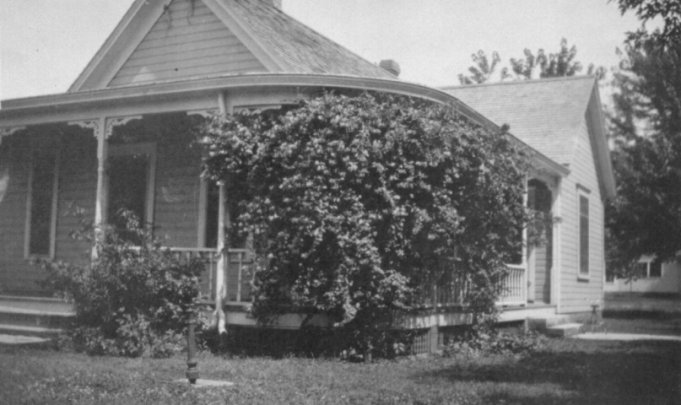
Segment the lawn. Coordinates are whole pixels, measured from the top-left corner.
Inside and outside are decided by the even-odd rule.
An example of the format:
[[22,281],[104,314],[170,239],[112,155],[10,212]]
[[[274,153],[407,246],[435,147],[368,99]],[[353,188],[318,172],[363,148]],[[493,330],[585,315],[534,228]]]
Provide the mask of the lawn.
[[635,317],[645,316],[649,318],[654,317],[662,317],[677,316],[681,317],[681,295],[675,294],[629,293],[606,293],[605,298],[604,310],[607,315],[617,317],[625,317],[628,315]]
[[200,356],[200,367],[203,376],[235,382],[235,386],[226,388],[192,388],[172,381],[183,377],[185,364],[182,357],[160,360],[95,357],[59,351],[0,348],[0,403],[5,404],[342,404],[645,404],[681,404],[681,344],[673,342],[598,342],[557,339],[548,341],[541,351],[522,357],[493,355],[477,357],[440,358],[413,358],[364,364],[347,363],[334,360],[249,358],[218,358],[205,353]]
[[611,332],[645,333],[681,336],[681,295],[675,294],[652,294],[630,293],[606,293],[604,310],[603,312],[606,329]]

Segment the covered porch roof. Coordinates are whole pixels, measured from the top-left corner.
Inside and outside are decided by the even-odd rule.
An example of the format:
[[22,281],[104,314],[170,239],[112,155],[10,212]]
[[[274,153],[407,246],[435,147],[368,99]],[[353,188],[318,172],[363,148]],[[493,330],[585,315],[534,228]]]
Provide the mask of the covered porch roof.
[[[499,126],[455,97],[443,91],[426,86],[398,80],[323,74],[263,73],[262,74],[228,75],[211,78],[174,81],[144,85],[73,92],[16,99],[2,101],[0,112],[0,138],[26,126],[53,123],[110,118],[179,111],[227,111],[224,103],[231,95],[246,91],[289,97],[292,91],[302,97],[314,92],[340,90],[376,91],[415,97],[451,105],[465,117],[492,130],[500,130]],[[569,174],[569,169],[536,150],[515,136],[516,141],[531,151],[537,168],[561,177]]]

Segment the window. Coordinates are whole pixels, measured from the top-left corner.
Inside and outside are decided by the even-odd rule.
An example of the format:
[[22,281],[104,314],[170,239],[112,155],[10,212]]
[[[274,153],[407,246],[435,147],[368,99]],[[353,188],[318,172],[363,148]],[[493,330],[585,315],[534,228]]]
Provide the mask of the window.
[[207,192],[205,207],[205,226],[203,232],[204,247],[213,248],[217,248],[217,243],[219,207],[219,187],[215,184],[211,182],[206,182],[206,194]]
[[662,262],[658,259],[647,261],[642,261],[635,264],[633,275],[635,279],[652,278],[660,278],[662,274]]
[[108,164],[108,206],[107,213],[108,222],[121,232],[121,236],[131,241],[136,242],[134,235],[124,231],[126,227],[126,218],[121,215],[125,212],[133,215],[145,226],[151,226],[153,222],[153,207],[155,163],[155,144],[130,144],[128,145],[112,145],[109,153]]
[[589,276],[589,200],[585,195],[580,195],[579,198],[579,276]]
[[31,168],[29,174],[27,226],[25,256],[54,256],[54,244],[56,229],[58,177],[58,168],[59,158],[58,149],[54,147],[43,147],[45,148],[34,149],[31,158]]
[[634,265],[634,269],[633,274],[634,278],[647,278],[648,274],[648,263],[646,262],[639,262]]
[[655,259],[649,263],[649,271],[648,273],[650,278],[657,278],[661,277],[662,269],[662,264],[660,260],[659,259]]

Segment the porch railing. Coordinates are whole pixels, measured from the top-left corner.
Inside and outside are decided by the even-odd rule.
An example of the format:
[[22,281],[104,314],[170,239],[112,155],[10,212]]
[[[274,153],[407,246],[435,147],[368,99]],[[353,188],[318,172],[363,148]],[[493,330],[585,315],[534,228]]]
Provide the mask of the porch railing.
[[502,292],[496,305],[525,305],[527,301],[527,274],[525,267],[521,265],[508,265],[509,272],[502,282]]
[[[435,283],[431,282],[419,288],[417,293],[420,297],[421,305],[425,307],[436,308],[463,306],[469,302],[471,291],[471,284],[464,275],[448,275]],[[520,265],[508,265],[508,273],[502,281],[501,289],[501,293],[496,304],[500,306],[517,305],[525,305],[527,301],[527,278],[525,266]]]
[[[251,302],[252,261],[252,256],[247,249],[229,249],[226,254],[224,274],[224,279],[226,282],[226,296],[223,303],[238,303]],[[218,250],[214,248],[195,248],[173,247],[169,249],[171,250],[177,259],[186,260],[199,259],[205,263],[205,270],[200,276],[200,288],[199,293],[201,300],[214,302],[215,298],[216,285],[219,257],[220,256]]]
[[[247,249],[229,249],[226,254],[224,277],[226,283],[225,304],[237,304],[252,302],[253,254]],[[466,304],[470,293],[470,283],[463,275],[450,275],[436,283],[429,283],[420,288],[418,292],[423,307],[445,307],[462,306]],[[219,253],[216,248],[187,248],[175,247],[170,249],[177,257],[186,260],[197,258],[205,263],[206,269],[200,276],[200,298],[211,302],[215,301],[215,284],[217,277]],[[502,280],[501,293],[496,305],[525,305],[527,301],[527,273],[525,267],[521,265],[508,265],[508,275]]]

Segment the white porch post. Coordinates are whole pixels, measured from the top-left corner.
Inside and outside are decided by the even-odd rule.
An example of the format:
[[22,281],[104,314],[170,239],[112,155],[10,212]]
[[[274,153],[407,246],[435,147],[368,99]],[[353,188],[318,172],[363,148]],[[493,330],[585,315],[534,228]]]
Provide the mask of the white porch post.
[[95,135],[97,139],[97,157],[98,161],[97,174],[97,183],[95,209],[95,223],[98,241],[103,235],[102,228],[107,222],[108,211],[106,206],[108,201],[107,197],[108,193],[107,175],[106,170],[108,155],[108,141],[106,137],[106,118],[101,118],[95,130]]
[[[229,246],[226,236],[225,231],[228,219],[226,210],[227,196],[226,188],[224,182],[220,181],[218,184],[219,188],[218,224],[217,247],[219,255],[217,265],[215,281],[215,311],[214,315],[217,325],[219,334],[226,333],[226,319],[223,307],[225,298],[227,297],[227,284],[226,273],[228,264]],[[226,99],[226,95],[223,91],[217,94],[217,102],[219,109],[219,113],[223,115],[227,114],[228,110]]]
[[[97,171],[97,186],[96,191],[94,220],[96,241],[100,242],[104,236],[103,229],[108,220],[108,182],[107,169],[108,151],[109,147],[108,142],[108,138],[112,135],[114,127],[128,123],[129,121],[143,118],[140,116],[117,117],[109,118],[103,116],[95,119],[69,122],[68,125],[75,125],[87,129],[93,129],[93,134],[97,140],[97,158],[98,162]],[[92,255],[96,257],[96,246],[93,246]]]
[[[556,221],[553,223],[552,244],[552,261],[550,277],[550,304],[556,306],[556,311],[560,314],[560,278],[561,274],[560,270],[562,266],[561,250],[561,221]],[[562,202],[562,183],[561,179],[557,179],[552,188],[553,200],[552,210],[551,210],[553,218],[561,218]]]
[[[107,213],[106,206],[107,200],[106,163],[108,152],[108,143],[106,137],[106,117],[100,117],[95,119],[69,122],[68,124],[78,126],[85,129],[92,129],[94,135],[97,140],[97,158],[98,162],[97,171],[97,181],[94,220],[96,242],[99,242],[103,236],[102,227],[107,221]],[[97,256],[96,246],[92,247],[92,258]]]
[[[529,268],[528,263],[528,228],[527,226],[523,228],[522,241],[522,258],[521,262],[523,270],[521,299],[524,305],[528,300],[528,292],[530,283],[528,273]],[[526,176],[524,180],[523,205],[523,209],[527,209],[528,203],[528,194],[529,178]]]
[[227,281],[225,276],[228,263],[228,249],[227,240],[225,232],[226,220],[226,204],[227,198],[225,185],[222,181],[218,183],[219,190],[218,225],[217,246],[219,257],[218,257],[215,281],[215,312],[214,314],[219,333],[221,334],[226,332],[225,317],[223,306],[224,300],[227,295]]

